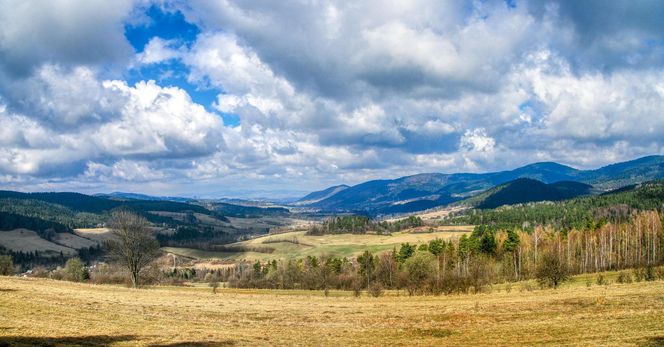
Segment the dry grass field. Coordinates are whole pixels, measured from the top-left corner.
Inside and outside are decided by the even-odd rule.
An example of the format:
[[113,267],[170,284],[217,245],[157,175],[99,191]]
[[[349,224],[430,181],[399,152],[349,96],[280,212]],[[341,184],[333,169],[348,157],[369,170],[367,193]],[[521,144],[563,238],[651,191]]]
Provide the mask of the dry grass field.
[[[251,261],[256,260],[289,259],[311,256],[318,256],[331,255],[339,257],[349,257],[358,255],[367,250],[375,253],[398,247],[403,243],[420,244],[425,243],[436,238],[448,239],[452,237],[459,237],[472,231],[472,227],[464,226],[457,226],[453,227],[436,227],[434,232],[426,232],[429,228],[425,227],[408,230],[387,235],[368,235],[345,234],[314,236],[305,235],[306,231],[296,231],[264,236],[246,241],[229,244],[230,247],[245,248],[249,251],[237,252],[215,252],[184,248],[166,247],[162,249],[177,255],[200,259],[245,260]],[[257,248],[274,248],[273,253],[265,253],[250,251]]]
[[510,292],[503,290],[476,295],[428,296],[410,297],[391,292],[380,298],[367,297],[353,298],[346,292],[332,292],[332,296],[326,298],[319,292],[221,289],[216,295],[207,288],[157,287],[137,290],[114,286],[103,286],[38,279],[0,277],[0,345],[68,345],[157,346],[308,345],[312,346],[369,345],[401,345],[405,346],[432,345],[506,345],[635,345],[654,346],[664,344],[664,281],[586,287],[584,278],[555,290],[523,290],[526,284],[514,284]]
[[93,241],[97,243],[102,243],[112,238],[112,234],[110,229],[106,228],[80,228],[74,230],[74,233],[79,236]]
[[[44,255],[49,256],[59,256],[61,251],[65,255],[76,255],[77,251],[72,248],[63,246],[41,238],[36,232],[25,229],[16,229],[9,231],[0,231],[0,245],[8,249],[16,251],[31,252],[38,251]],[[73,242],[73,240],[68,240]]]

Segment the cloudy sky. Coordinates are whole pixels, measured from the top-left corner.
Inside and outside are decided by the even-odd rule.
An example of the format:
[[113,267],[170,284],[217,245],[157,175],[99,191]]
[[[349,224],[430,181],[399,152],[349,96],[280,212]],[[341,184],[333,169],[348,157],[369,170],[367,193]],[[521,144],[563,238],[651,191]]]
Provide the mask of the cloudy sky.
[[422,172],[478,172],[508,169],[536,161],[556,161],[583,169],[664,152],[664,1],[553,1],[363,0],[349,1],[113,0],[0,0],[0,188],[31,191],[138,192],[161,195],[214,196],[290,196],[340,183],[355,184],[373,178],[391,178]]

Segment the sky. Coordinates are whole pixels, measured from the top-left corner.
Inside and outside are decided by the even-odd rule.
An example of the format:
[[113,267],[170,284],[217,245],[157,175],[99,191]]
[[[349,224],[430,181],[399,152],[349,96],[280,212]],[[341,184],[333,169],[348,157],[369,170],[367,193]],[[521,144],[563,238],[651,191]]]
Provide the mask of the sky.
[[591,168],[648,155],[664,153],[664,1],[654,0],[576,1],[514,0],[506,1],[412,0],[300,1],[161,0],[0,0],[0,188],[26,191],[135,192],[159,195],[211,197],[292,197],[337,184],[356,184],[370,179],[391,178],[425,172],[483,172],[510,169],[533,162],[554,161],[580,168]]

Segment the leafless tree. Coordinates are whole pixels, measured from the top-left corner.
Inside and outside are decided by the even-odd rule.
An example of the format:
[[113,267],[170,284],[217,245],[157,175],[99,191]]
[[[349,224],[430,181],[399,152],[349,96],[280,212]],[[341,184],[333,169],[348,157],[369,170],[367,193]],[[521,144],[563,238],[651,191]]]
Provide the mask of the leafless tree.
[[139,287],[140,275],[141,271],[160,255],[159,244],[152,236],[147,227],[148,223],[146,219],[130,211],[122,210],[113,213],[110,224],[110,228],[114,236],[108,243],[111,256],[125,268],[129,271],[133,288]]

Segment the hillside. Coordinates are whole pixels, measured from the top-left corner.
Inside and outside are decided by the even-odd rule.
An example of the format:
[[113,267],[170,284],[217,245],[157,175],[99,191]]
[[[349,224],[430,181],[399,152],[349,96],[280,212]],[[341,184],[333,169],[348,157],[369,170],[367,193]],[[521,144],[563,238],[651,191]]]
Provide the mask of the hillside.
[[473,209],[463,211],[454,215],[447,216],[443,223],[454,225],[474,225],[483,224],[492,225],[498,228],[521,228],[527,224],[529,229],[537,225],[545,224],[559,230],[580,229],[599,224],[609,222],[621,222],[629,219],[638,211],[644,211],[661,210],[664,205],[664,181],[659,180],[626,187],[599,195],[583,196],[555,202],[526,204],[517,206],[510,206],[491,209]]
[[[482,173],[459,173],[453,174],[427,173],[387,180],[373,180],[346,188],[326,198],[309,204],[308,206],[331,211],[364,211],[369,214],[386,214],[410,212],[432,208],[467,198],[502,184],[521,178],[528,178],[540,181],[546,184],[564,181],[588,184],[605,191],[632,184],[640,183],[664,177],[664,156],[650,156],[635,160],[611,165],[593,170],[580,170],[553,162],[544,162],[531,164],[509,171]],[[333,186],[325,191],[332,191]]]
[[291,219],[288,209],[281,208],[266,208],[219,203],[209,203],[203,206],[195,202],[181,202],[157,199],[147,200],[134,199],[140,196],[135,194],[132,199],[115,196],[92,196],[76,193],[24,193],[12,191],[0,191],[0,246],[8,252],[39,253],[39,257],[55,257],[60,255],[59,249],[66,256],[76,255],[79,250],[98,246],[106,236],[99,238],[97,234],[83,233],[75,230],[102,228],[109,220],[113,210],[118,208],[129,209],[143,216],[150,222],[158,240],[165,246],[176,246],[180,245],[199,246],[210,242],[223,243],[234,242],[243,237],[267,232],[270,228],[286,226],[301,222]]
[[326,199],[350,187],[346,185],[336,185],[338,186],[333,186],[323,190],[319,191],[313,192],[301,198],[292,204],[296,206],[313,204]]
[[592,186],[578,182],[564,181],[548,184],[529,178],[521,178],[498,186],[462,202],[476,207],[480,209],[490,209],[505,205],[512,205],[530,202],[545,201],[557,201],[569,199],[584,195],[589,195],[592,191]]

